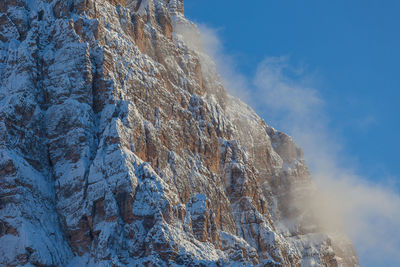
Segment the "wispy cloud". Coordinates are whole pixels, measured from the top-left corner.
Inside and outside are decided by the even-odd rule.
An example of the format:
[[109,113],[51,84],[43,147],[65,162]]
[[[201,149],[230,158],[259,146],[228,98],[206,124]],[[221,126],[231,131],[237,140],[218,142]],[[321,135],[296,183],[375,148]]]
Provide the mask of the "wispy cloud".
[[371,127],[377,124],[377,122],[376,118],[372,115],[368,115],[363,117],[358,120],[357,121],[356,126],[361,130],[367,130]]
[[[400,196],[388,186],[377,184],[364,177],[358,175],[356,170],[343,166],[344,159],[351,158],[342,150],[342,144],[329,123],[329,116],[326,112],[326,107],[329,103],[321,95],[319,90],[313,86],[309,76],[303,68],[294,67],[288,57],[270,57],[260,62],[255,77],[246,77],[237,70],[234,58],[225,53],[217,31],[203,25],[199,27],[201,38],[189,37],[196,41],[194,45],[200,45],[207,54],[214,59],[225,86],[231,93],[244,99],[263,115],[266,122],[291,134],[299,145],[304,150],[306,160],[311,170],[313,178],[323,197],[313,208],[321,211],[320,216],[325,222],[336,222],[341,225],[352,240],[364,266],[400,266]],[[367,118],[364,124],[374,123],[374,118]],[[382,180],[381,177],[376,177],[375,181]]]
[[[305,157],[311,170],[314,181],[317,185],[324,199],[318,198],[320,214],[326,222],[338,222],[353,241],[362,263],[371,266],[382,264],[400,265],[400,221],[400,196],[393,191],[387,186],[374,183],[365,177],[357,175],[356,170],[342,166],[343,160],[349,157],[344,151],[340,142],[329,125],[329,117],[326,113],[325,108],[326,102],[315,88],[304,86],[300,76],[293,79],[288,68],[294,68],[289,63],[288,58],[269,58],[260,64],[256,75],[254,92],[258,100],[256,105],[261,106],[264,114],[273,114],[276,125],[289,132],[305,152]],[[380,177],[373,180],[382,180]],[[268,117],[264,118],[268,121]]]
[[237,64],[235,58],[224,51],[224,47],[222,42],[218,35],[220,30],[209,27],[204,24],[199,23],[195,25],[189,24],[177,24],[174,31],[182,36],[189,47],[197,51],[200,51],[210,58],[213,62],[202,62],[203,72],[208,70],[204,70],[204,68],[210,69],[214,72],[214,66],[220,76],[225,88],[229,88],[229,92],[234,95],[249,103],[252,101],[250,94],[251,91],[248,78],[238,71]]
[[289,63],[289,57],[269,57],[259,64],[254,81],[253,95],[257,96],[254,102],[257,106],[262,106],[269,111],[279,114],[280,118],[283,115],[288,118],[291,122],[300,122],[304,123],[310,116],[315,117],[323,114],[317,112],[320,110],[324,103],[316,89],[307,86],[299,77],[305,71],[292,67]]

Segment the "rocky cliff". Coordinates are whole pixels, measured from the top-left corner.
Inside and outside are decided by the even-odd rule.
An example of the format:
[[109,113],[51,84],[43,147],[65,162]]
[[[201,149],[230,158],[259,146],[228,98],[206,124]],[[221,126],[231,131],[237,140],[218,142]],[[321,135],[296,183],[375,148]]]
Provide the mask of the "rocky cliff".
[[183,0],[0,0],[0,265],[5,266],[171,266],[356,266],[359,262],[350,242],[341,234],[324,231],[316,218],[299,203],[315,191],[301,151],[288,136],[268,126],[245,104],[226,93],[210,58],[201,51],[190,45],[180,29],[196,32],[196,27],[185,18]]

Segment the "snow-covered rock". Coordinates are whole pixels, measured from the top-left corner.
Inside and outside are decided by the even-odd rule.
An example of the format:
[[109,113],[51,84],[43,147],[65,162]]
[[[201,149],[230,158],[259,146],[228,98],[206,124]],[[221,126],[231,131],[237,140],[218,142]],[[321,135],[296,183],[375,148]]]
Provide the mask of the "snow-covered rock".
[[301,152],[290,137],[270,127],[245,104],[226,93],[210,59],[186,41],[175,29],[186,26],[196,31],[195,25],[184,18],[183,0],[1,0],[0,5],[0,266],[143,266],[249,266],[356,266],[359,262],[350,242],[343,235],[326,233],[296,203],[315,190]]

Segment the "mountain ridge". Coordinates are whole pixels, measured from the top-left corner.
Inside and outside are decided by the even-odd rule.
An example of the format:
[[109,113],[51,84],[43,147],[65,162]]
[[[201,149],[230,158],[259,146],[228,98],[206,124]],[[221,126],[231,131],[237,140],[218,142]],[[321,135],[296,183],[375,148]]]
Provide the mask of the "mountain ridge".
[[49,266],[94,266],[187,265],[334,266],[358,266],[358,260],[350,241],[323,232],[301,207],[292,205],[315,191],[301,151],[289,136],[270,127],[249,107],[226,92],[211,58],[189,45],[183,29],[196,32],[195,25],[185,18],[183,0],[110,1],[76,0],[72,1],[6,0],[0,4],[0,148],[0,196],[0,246],[1,264],[8,266],[24,265]]

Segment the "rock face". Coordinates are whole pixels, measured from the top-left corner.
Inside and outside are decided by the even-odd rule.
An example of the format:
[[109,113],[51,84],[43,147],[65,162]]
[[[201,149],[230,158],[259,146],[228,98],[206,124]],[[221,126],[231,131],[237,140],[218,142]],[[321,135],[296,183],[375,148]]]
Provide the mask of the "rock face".
[[194,266],[258,265],[263,266],[356,266],[359,262],[350,242],[340,234],[323,231],[316,220],[297,204],[315,190],[300,150],[288,136],[269,127],[247,106],[225,92],[211,60],[199,50],[194,49],[179,28],[195,32],[195,26],[185,18],[183,0],[1,0],[0,5],[0,266],[57,266],[163,266],[167,265]]

